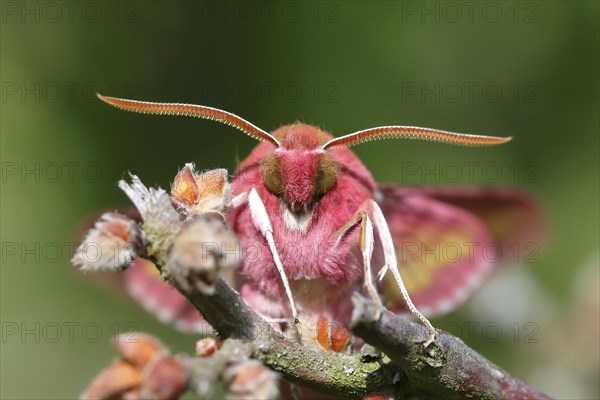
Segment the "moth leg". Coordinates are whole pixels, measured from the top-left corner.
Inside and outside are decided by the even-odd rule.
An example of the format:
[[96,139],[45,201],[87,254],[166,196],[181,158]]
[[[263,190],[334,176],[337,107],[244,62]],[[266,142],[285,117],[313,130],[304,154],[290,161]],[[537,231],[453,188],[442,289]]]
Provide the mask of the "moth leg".
[[365,278],[364,283],[368,293],[371,298],[377,306],[377,312],[376,319],[378,319],[384,308],[383,304],[373,282],[372,274],[371,261],[374,245],[373,224],[368,214],[369,203],[364,203],[353,216],[348,223],[343,226],[338,232],[336,241],[334,242],[334,246],[338,245],[346,234],[354,227],[360,223],[359,240],[359,247],[362,253]]
[[240,194],[233,197],[231,203],[233,208],[236,208],[244,204],[248,201],[248,192],[244,192]]
[[361,211],[361,227],[359,235],[359,244],[363,257],[363,261],[365,277],[365,285],[370,296],[377,306],[377,313],[376,318],[378,320],[384,308],[384,306],[378,293],[374,285],[372,277],[371,261],[374,245],[373,223],[372,222],[366,211]]
[[411,313],[417,317],[429,331],[429,338],[424,344],[425,348],[435,340],[436,332],[429,320],[425,316],[420,313],[413,303],[404,284],[398,269],[397,260],[392,237],[382,211],[375,201],[371,201],[370,207],[374,223],[381,240],[386,264],[380,273],[379,277],[381,280],[389,269],[392,272],[403,298]]
[[272,226],[264,204],[257,192],[255,188],[253,188],[248,195],[247,199],[252,221],[255,226],[261,233],[266,240],[268,245],[274,262],[280,275],[292,312],[295,323],[298,323],[298,316],[295,302],[290,289],[289,282],[284,269],[275,245]]

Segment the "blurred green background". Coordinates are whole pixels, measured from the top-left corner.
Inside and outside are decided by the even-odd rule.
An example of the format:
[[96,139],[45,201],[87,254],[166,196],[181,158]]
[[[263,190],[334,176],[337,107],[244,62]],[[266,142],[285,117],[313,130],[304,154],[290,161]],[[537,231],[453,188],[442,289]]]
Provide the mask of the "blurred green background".
[[[549,220],[549,240],[527,265],[503,269],[466,307],[436,322],[518,376],[559,398],[598,398],[598,390],[599,96],[599,2],[282,2],[129,2],[3,2],[2,6],[1,49],[1,147],[2,169],[1,218],[1,397],[8,399],[74,398],[116,354],[109,341],[115,333],[133,329],[155,333],[175,351],[191,351],[195,338],[160,324],[128,298],[72,271],[69,261],[78,229],[86,218],[99,211],[129,204],[115,184],[130,169],[146,183],[166,186],[184,162],[194,161],[202,168],[221,166],[232,170],[256,143],[233,129],[211,122],[184,118],[145,116],[118,111],[96,101],[94,92],[146,100],[186,102],[210,105],[239,114],[266,130],[298,120],[319,125],[336,135],[385,124],[415,125],[482,134],[515,136],[515,141],[497,148],[472,149],[409,141],[370,143],[354,148],[378,181],[399,183],[509,185],[525,188],[538,198]],[[465,164],[475,165],[471,176]]]

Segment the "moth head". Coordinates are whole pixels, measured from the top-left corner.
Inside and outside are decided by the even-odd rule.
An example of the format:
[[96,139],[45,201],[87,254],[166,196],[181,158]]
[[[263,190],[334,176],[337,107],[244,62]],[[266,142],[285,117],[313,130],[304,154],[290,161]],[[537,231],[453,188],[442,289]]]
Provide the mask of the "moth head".
[[340,165],[330,153],[321,149],[322,145],[333,137],[316,127],[300,123],[295,123],[290,125],[283,126],[273,132],[273,136],[280,142],[280,146],[261,161],[261,169],[263,180],[266,188],[281,199],[293,213],[301,213],[306,212],[321,198],[331,191],[336,185]]
[[322,197],[331,191],[336,185],[339,168],[339,164],[335,161],[331,155],[324,151],[301,149],[279,149],[261,161],[261,170],[265,187],[271,192],[283,200],[292,212],[297,213],[306,212]]

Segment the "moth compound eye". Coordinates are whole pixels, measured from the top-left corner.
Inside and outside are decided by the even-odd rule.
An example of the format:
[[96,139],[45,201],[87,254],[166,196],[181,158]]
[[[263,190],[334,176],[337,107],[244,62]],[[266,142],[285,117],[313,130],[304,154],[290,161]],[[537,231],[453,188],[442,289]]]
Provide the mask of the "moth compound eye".
[[279,161],[273,156],[269,156],[264,159],[261,163],[261,170],[265,186],[269,191],[278,196],[283,195],[284,191],[284,184],[281,172]]
[[322,196],[326,194],[335,187],[337,180],[337,176],[339,169],[339,164],[331,158],[328,154],[324,154],[322,158],[318,162],[315,179],[315,195]]

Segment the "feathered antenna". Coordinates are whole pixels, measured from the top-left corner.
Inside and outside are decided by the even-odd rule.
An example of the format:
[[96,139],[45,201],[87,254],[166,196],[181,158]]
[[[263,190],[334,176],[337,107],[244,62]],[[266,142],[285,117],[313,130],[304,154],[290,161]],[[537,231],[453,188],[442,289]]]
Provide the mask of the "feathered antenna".
[[350,146],[373,140],[393,138],[419,139],[460,145],[469,146],[490,146],[504,143],[510,141],[512,137],[503,138],[499,137],[475,135],[449,132],[435,129],[407,126],[384,126],[359,131],[354,133],[335,138],[329,141],[322,146],[322,150],[338,146]]
[[116,98],[97,94],[98,98],[104,102],[117,108],[129,111],[148,114],[167,115],[177,115],[188,116],[217,121],[231,126],[245,133],[255,139],[271,143],[278,147],[280,146],[279,141],[270,134],[238,116],[229,112],[210,107],[197,105],[177,103],[166,103],[148,102]]

